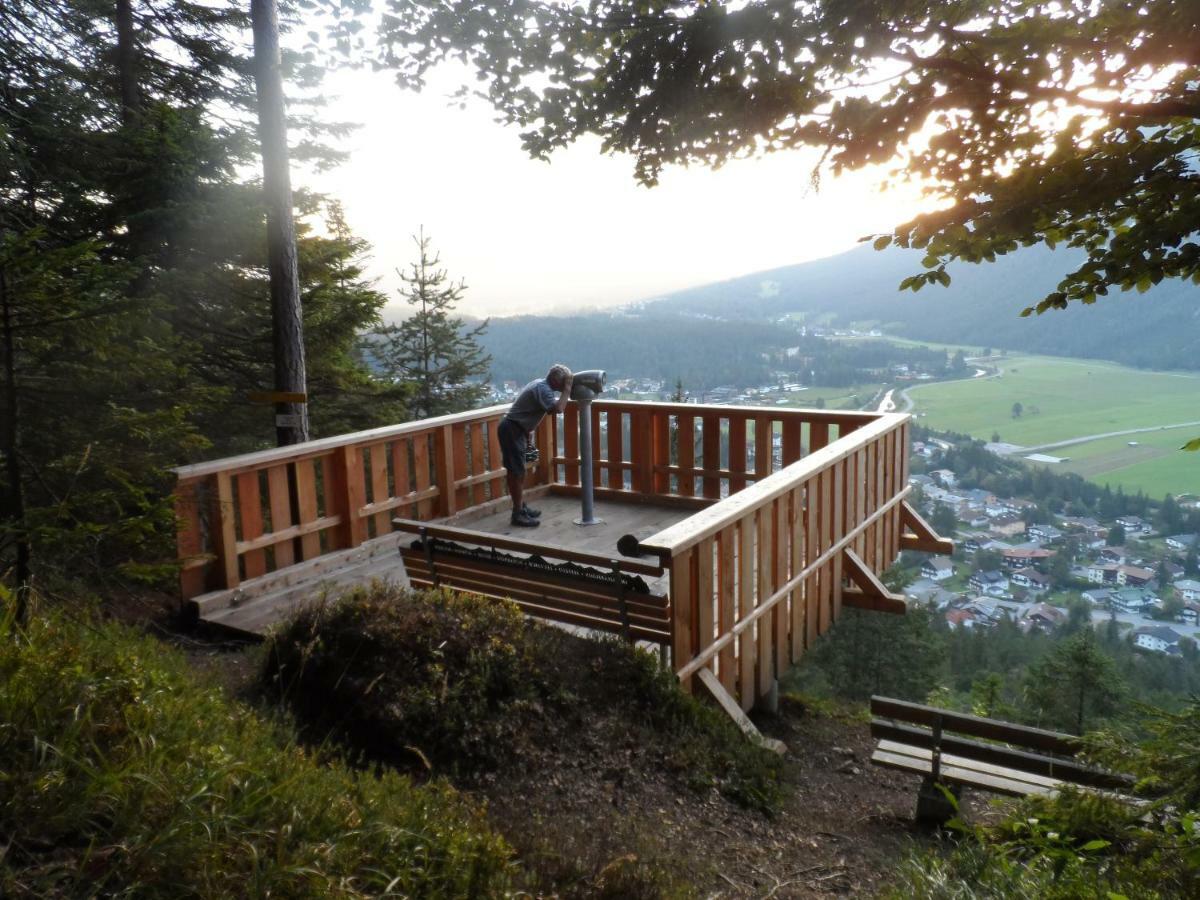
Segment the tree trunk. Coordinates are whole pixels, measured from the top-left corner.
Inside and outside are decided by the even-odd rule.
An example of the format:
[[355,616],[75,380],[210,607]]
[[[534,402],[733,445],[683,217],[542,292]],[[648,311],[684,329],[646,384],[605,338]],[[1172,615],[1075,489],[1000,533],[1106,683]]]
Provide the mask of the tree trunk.
[[0,420],[0,452],[4,454],[8,492],[3,517],[14,535],[16,554],[14,569],[15,593],[15,620],[18,625],[24,624],[27,613],[27,598],[31,577],[31,549],[25,526],[22,475],[18,451],[18,393],[16,381],[15,349],[13,311],[4,268],[0,265],[0,326],[3,330],[5,415]]
[[[277,391],[307,395],[306,371],[296,245],[289,171],[286,118],[278,37],[278,13],[276,0],[250,0],[253,27],[255,76],[268,228],[268,258],[273,326],[275,385]],[[276,436],[280,446],[308,441],[307,402],[276,404]]]
[[115,22],[117,33],[117,64],[121,101],[122,124],[128,126],[132,123],[139,105],[139,95],[136,70],[136,50],[134,40],[134,26],[132,4],[133,0],[116,0]]

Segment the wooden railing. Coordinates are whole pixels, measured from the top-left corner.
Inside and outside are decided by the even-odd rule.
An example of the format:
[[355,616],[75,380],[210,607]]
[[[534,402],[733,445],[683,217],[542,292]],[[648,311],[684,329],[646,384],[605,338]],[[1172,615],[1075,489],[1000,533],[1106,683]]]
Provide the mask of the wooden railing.
[[[189,599],[210,591],[235,588],[242,582],[341,550],[347,550],[389,533],[393,515],[424,520],[449,516],[468,508],[499,501],[506,489],[495,427],[508,407],[496,407],[371,430],[184,467],[176,470],[175,507],[179,523],[178,544],[183,599]],[[530,484],[546,483],[551,475],[547,460],[530,475]],[[547,419],[542,430],[548,440],[553,422]]]
[[[843,437],[790,464],[796,426],[785,419],[784,467],[720,502],[640,542],[669,566],[673,612],[672,661],[677,674],[686,687],[705,670],[744,710],[752,707],[772,691],[777,680],[837,618],[844,604],[902,613],[903,601],[889,594],[875,576],[893,562],[902,546],[945,548],[903,501],[908,492],[908,415],[884,414],[843,419],[839,413],[815,422],[822,437],[828,424],[836,423]],[[924,537],[904,534],[908,524]]]
[[[686,687],[696,678],[716,684],[746,710],[770,693],[776,681],[831,624],[845,605],[900,612],[903,604],[884,589],[877,577],[904,547],[946,553],[952,545],[936,536],[908,505],[908,415],[809,410],[596,401],[591,406],[596,498],[683,504],[698,509],[694,515],[654,535],[639,535],[641,546],[670,571],[671,648],[674,668]],[[336,552],[383,544],[394,518],[424,522],[507,501],[496,428],[507,407],[496,407],[326,439],[180,468],[176,493],[183,598],[230,590],[244,582],[300,563],[336,567]],[[526,483],[566,493],[579,490],[578,406],[570,403],[562,416],[547,416],[537,431],[542,458]]]

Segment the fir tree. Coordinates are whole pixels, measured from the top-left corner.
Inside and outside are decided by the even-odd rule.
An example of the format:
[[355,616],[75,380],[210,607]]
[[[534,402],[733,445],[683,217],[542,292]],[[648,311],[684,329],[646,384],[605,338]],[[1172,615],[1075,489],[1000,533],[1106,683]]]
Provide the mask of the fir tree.
[[422,231],[413,238],[418,250],[418,260],[410,264],[409,272],[398,272],[404,284],[399,293],[415,311],[400,324],[382,329],[383,340],[379,349],[380,362],[385,372],[395,380],[411,384],[414,392],[412,410],[414,418],[425,418],[472,408],[480,402],[486,390],[481,380],[488,375],[491,358],[480,345],[479,338],[487,328],[487,320],[472,329],[452,313],[466,290],[465,282],[452,283],[440,265],[440,256],[430,250],[431,239]]

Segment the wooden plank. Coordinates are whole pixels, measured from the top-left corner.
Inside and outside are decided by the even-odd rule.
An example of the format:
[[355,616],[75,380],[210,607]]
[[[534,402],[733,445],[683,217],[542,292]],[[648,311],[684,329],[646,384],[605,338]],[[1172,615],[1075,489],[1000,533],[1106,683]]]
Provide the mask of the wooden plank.
[[[831,470],[826,470],[820,474],[818,481],[820,497],[819,506],[819,547],[822,551],[832,545],[840,535],[835,534],[833,527],[833,480]],[[820,575],[821,583],[818,613],[819,617],[818,630],[823,635],[833,622],[833,561],[832,557],[823,567]]]
[[657,496],[664,496],[671,493],[670,484],[670,476],[658,468],[663,465],[671,465],[670,452],[671,445],[669,416],[664,412],[656,410],[652,413],[652,443],[651,464],[653,473],[653,486],[652,493]]
[[[236,476],[237,493],[241,527],[241,536],[243,541],[251,541],[263,535],[263,511],[259,480],[260,476],[259,471],[251,471]],[[265,550],[248,551],[242,556],[245,578],[250,579],[263,575],[267,572]]]
[[[756,606],[762,607],[773,592],[774,566],[772,518],[769,506],[756,511],[756,565],[757,585]],[[770,611],[758,619],[757,630],[757,689],[760,698],[766,696],[772,689],[775,677],[773,650],[773,615]]]
[[[819,537],[819,495],[816,475],[810,477],[803,486],[805,498],[804,520],[805,536],[805,566],[809,568],[821,552],[818,547]],[[803,582],[805,593],[805,648],[811,648],[819,636],[819,579],[816,571]]]
[[454,453],[454,437],[452,427],[448,425],[437,430],[433,436],[433,467],[439,492],[434,512],[438,516],[450,516],[455,514],[459,508],[457,494],[454,485],[455,478]]
[[772,473],[773,466],[773,443],[772,439],[773,429],[772,421],[768,416],[758,415],[754,420],[755,472],[756,481],[760,482]]
[[327,497],[335,503],[335,511],[343,520],[339,530],[342,536],[341,547],[353,547],[359,545],[366,537],[365,522],[358,513],[365,502],[364,472],[358,446],[344,446],[335,452],[330,469],[331,480],[328,485]]
[[[948,761],[944,756],[939,770],[942,783],[959,784],[1009,796],[1022,797],[1032,794],[1043,796],[1053,796],[1056,791],[1021,780],[1000,777],[979,771],[966,760],[966,765]],[[901,770],[920,775],[929,775],[932,770],[932,762],[910,754],[881,749],[875,751],[870,759],[873,764]]]
[[[270,467],[267,471],[268,499],[272,532],[284,531],[293,527],[292,516],[291,491],[289,486],[288,469],[287,464]],[[294,541],[284,541],[274,545],[274,561],[276,569],[292,565],[295,561]]]
[[729,439],[729,454],[728,469],[731,473],[729,493],[732,494],[745,488],[747,483],[745,475],[746,469],[746,417],[740,416],[730,416],[728,429]]
[[455,511],[464,509],[472,505],[469,490],[466,486],[457,486],[457,482],[470,476],[468,464],[467,431],[470,423],[465,423],[461,425],[448,426],[451,432],[451,476],[447,486],[447,492],[453,491],[455,501]]
[[801,459],[801,421],[795,417],[788,417],[783,420],[782,427],[782,465],[785,467]]
[[[394,496],[403,497],[414,492],[412,481],[410,463],[410,439],[402,438],[392,442],[390,446]],[[407,518],[413,518],[417,516],[411,505],[407,508],[401,507],[400,514]],[[390,520],[385,530],[390,530]]]
[[679,468],[679,474],[677,478],[677,493],[682,496],[693,496],[695,492],[695,417],[689,412],[677,414],[676,421],[677,464]]
[[[833,519],[832,526],[833,534],[840,535],[845,531],[846,486],[845,479],[845,460],[834,464],[832,476],[832,511]],[[831,606],[834,622],[840,616],[843,594],[843,556],[839,554],[833,558],[831,573]]]
[[[737,530],[734,525],[717,534],[718,554],[717,627],[718,635],[723,635],[729,632],[734,625],[736,612],[736,556]],[[720,652],[718,659],[718,674],[722,684],[729,693],[735,693],[737,686],[736,653],[733,643]]]
[[[672,606],[672,665],[677,669],[693,658],[693,636],[694,626],[693,615],[695,579],[693,573],[696,553],[691,549],[671,559],[670,576],[670,599]],[[692,692],[691,679],[685,679],[680,683],[685,692]]]
[[[803,569],[807,535],[804,528],[803,515],[803,486],[798,486],[789,494],[788,513],[788,525],[790,532],[790,575],[794,575]],[[803,581],[793,591],[791,597],[790,652],[789,659],[793,664],[799,661],[804,652],[807,626],[806,615],[806,597]]]
[[[772,582],[776,588],[787,583],[789,579],[788,567],[791,554],[788,525],[787,508],[788,494],[775,499],[772,503],[772,531],[774,570]],[[791,592],[777,603],[772,615],[775,640],[775,677],[780,678],[787,672],[790,655],[790,626],[791,618],[789,608]]]
[[[295,464],[297,496],[298,525],[302,527],[317,520],[319,516],[319,508],[314,464],[312,460],[305,460]],[[303,560],[311,560],[321,554],[320,534],[312,533],[301,537],[299,543]]]
[[[702,456],[701,465],[706,472],[721,468],[721,421],[719,417],[712,414],[707,414],[701,418],[702,428]],[[721,479],[716,476],[709,474],[702,479],[702,490],[703,496],[713,499],[719,499],[721,495]]]
[[579,430],[578,426],[579,408],[574,402],[568,404],[563,413],[564,431],[564,450],[563,455],[567,460],[564,467],[565,471],[565,483],[569,485],[580,485],[580,477]]
[[[612,411],[606,414],[607,436],[607,462],[618,464],[625,461],[624,456],[624,442],[623,413],[616,411]],[[625,486],[623,469],[611,464],[607,469],[607,486],[614,489],[623,490]]]
[[631,488],[633,492],[644,495],[653,494],[653,473],[651,417],[647,411],[636,411],[630,415],[630,461],[634,464],[631,473]]
[[848,547],[844,552],[844,556],[847,576],[860,590],[855,593],[843,591],[843,602],[848,605],[852,604],[860,608],[867,604],[866,608],[903,614],[908,610],[903,595],[895,594],[889,591],[858,555]]
[[207,584],[208,566],[207,559],[210,555],[205,553],[200,508],[201,482],[193,481],[176,485],[173,495],[173,506],[177,524],[176,536],[177,556],[183,565],[180,572],[180,585],[181,599],[185,601],[204,592]]
[[[537,443],[541,452],[534,475],[535,485],[548,485],[556,481],[556,472],[553,462],[554,457],[558,454],[557,445],[557,414],[552,412],[546,415],[539,425]],[[493,441],[497,441],[493,468],[501,468],[501,458],[497,434],[499,419],[490,426]],[[507,478],[500,478],[493,487],[493,498],[507,495]]]
[[[434,486],[431,469],[429,448],[430,440],[427,435],[419,435],[413,439],[413,460],[414,482],[417,493],[422,494],[429,488]],[[442,490],[438,484],[439,496],[434,500],[426,500],[417,504],[416,517],[422,520],[427,520],[434,515],[435,506],[442,503]]]
[[[377,504],[391,498],[388,486],[388,460],[389,454],[385,444],[377,444],[370,447],[370,463],[371,495],[372,503]],[[373,515],[370,520],[374,523],[374,536],[385,535],[390,528],[390,516],[388,512],[380,512]]]
[[[748,617],[754,607],[755,588],[754,575],[754,521],[751,515],[736,524],[738,535],[738,593],[737,616],[739,621]],[[756,655],[756,645],[752,628],[747,628],[738,636],[738,657],[739,684],[737,697],[743,710],[748,710],[754,706],[758,697],[755,673],[757,668]]]
[[[486,450],[488,441],[486,423],[479,422],[471,424],[471,470],[471,476],[489,475],[490,471],[486,463]],[[470,507],[487,501],[487,483],[493,480],[496,476],[492,474],[488,478],[471,486],[468,493]]]
[[1080,738],[1072,735],[928,706],[876,695],[871,698],[870,707],[872,715],[929,727],[933,726],[935,718],[941,718],[943,729],[975,737],[1017,744],[1047,753],[1072,756],[1081,750]]
[[829,445],[829,427],[828,423],[822,422],[810,422],[809,427],[809,453],[811,454],[824,448]]
[[237,537],[232,478],[225,472],[218,472],[216,476],[215,504],[210,514],[210,532],[218,562],[218,570],[221,579],[220,586],[226,588],[236,587],[241,580],[236,549]]
[[733,719],[743,733],[755,743],[772,752],[781,755],[787,753],[787,746],[782,741],[765,737],[757,728],[713,673],[707,669],[701,669],[697,674],[700,682],[717,702],[720,708]]
[[696,630],[697,636],[695,643],[698,652],[707,649],[714,641],[715,616],[714,601],[715,592],[714,561],[717,541],[713,538],[699,544],[696,549],[697,560],[696,573],[696,591],[697,601]]

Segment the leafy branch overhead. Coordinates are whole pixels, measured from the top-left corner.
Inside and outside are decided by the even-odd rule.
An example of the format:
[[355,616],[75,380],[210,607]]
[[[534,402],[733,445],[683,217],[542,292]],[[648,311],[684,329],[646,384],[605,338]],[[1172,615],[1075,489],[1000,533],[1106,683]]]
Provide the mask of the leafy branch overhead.
[[920,2],[753,0],[737,3],[648,0],[580,3],[387,0],[388,13],[380,19],[381,62],[396,69],[401,83],[418,88],[430,68],[447,59],[464,59],[475,67],[481,94],[522,131],[523,146],[539,159],[587,134],[601,137],[604,151],[633,154],[637,180],[652,186],[667,165],[697,163],[718,166],[729,159],[805,147],[822,152],[814,178],[878,164],[890,167],[889,181],[918,180],[938,207],[875,241],[925,249],[924,271],[904,281],[905,289],[949,282],[947,263],[989,261],[1032,242],[1083,248],[1087,259],[1026,314],[1094,301],[1115,288],[1143,291],[1167,277],[1200,280],[1200,169],[1200,5],[1193,0],[964,0]]

